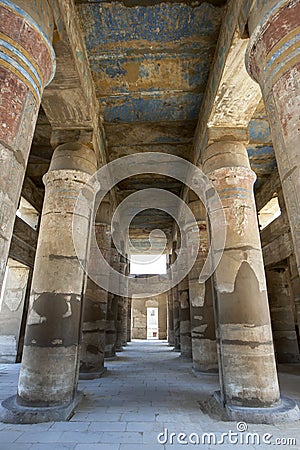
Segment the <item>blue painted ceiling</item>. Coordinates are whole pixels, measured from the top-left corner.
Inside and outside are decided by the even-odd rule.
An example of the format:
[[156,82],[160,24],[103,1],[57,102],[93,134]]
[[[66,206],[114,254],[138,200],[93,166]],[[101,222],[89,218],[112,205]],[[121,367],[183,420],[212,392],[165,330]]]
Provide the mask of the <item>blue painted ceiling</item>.
[[193,7],[184,3],[163,3],[147,6],[126,7],[122,2],[84,2],[77,5],[83,27],[90,64],[105,123],[127,123],[196,120],[198,115],[220,27],[222,9],[205,2]]
[[[217,41],[226,0],[161,2],[157,0],[126,0],[122,2],[86,0],[76,0],[77,7],[88,52],[90,65],[103,118],[108,142],[108,153],[111,160],[118,157],[140,151],[164,151],[187,158],[192,156],[192,144],[196,123]],[[260,105],[249,126],[250,141],[248,151],[251,163],[258,176],[257,185],[261,184],[267,175],[274,170],[275,162],[272,144],[263,105]],[[133,180],[118,187],[124,192],[139,189],[144,180],[138,179],[135,186]],[[180,193],[180,185],[172,186],[172,190]],[[169,182],[159,181],[161,188]]]
[[257,176],[257,180],[255,186],[256,188],[260,187],[269,176],[277,167],[275,157],[269,124],[267,119],[263,101],[261,101],[256,110],[249,124],[248,130],[249,136],[249,143],[247,147],[250,163]]

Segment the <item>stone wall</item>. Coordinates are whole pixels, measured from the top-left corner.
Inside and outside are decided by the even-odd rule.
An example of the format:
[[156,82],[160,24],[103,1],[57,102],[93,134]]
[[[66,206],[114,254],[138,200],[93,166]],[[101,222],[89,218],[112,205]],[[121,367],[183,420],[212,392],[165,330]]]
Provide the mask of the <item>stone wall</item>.
[[158,307],[158,339],[167,339],[167,297],[166,293],[164,293],[154,297],[136,298],[132,298],[132,339],[147,339],[147,308],[154,307],[152,308]]
[[0,301],[0,363],[15,363],[17,357],[23,311],[29,272],[30,268],[11,259],[9,259],[7,266],[2,295]]
[[299,362],[300,358],[299,351],[299,306],[300,281],[297,268],[290,225],[282,192],[282,188],[277,169],[274,173],[258,191],[256,195],[256,202],[258,211],[274,197],[277,195],[281,211],[281,215],[263,229],[260,233],[268,288],[268,295],[271,319],[273,337],[276,359],[278,363],[288,363]]

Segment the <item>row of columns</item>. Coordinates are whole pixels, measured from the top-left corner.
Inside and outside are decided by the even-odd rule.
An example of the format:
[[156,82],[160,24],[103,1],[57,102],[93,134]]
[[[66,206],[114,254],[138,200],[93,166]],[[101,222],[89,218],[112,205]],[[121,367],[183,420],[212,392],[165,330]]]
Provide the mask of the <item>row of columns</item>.
[[[220,379],[220,401],[225,404],[231,418],[247,418],[246,408],[276,408],[284,402],[280,397],[275,360],[266,284],[253,189],[255,174],[251,171],[245,144],[231,140],[224,134],[224,139],[210,144],[202,155],[202,169],[211,181],[220,197],[225,212],[227,236],[223,256],[215,272],[210,296],[214,298],[216,341],[212,332],[207,340],[203,335],[209,328],[207,314],[209,308],[212,317],[212,310],[205,302],[207,286],[197,282],[202,266],[201,258],[206,256],[207,248],[203,247],[203,228],[206,232],[205,213],[198,223],[200,238],[200,250],[195,264],[189,275],[193,367],[197,369],[207,370],[212,355],[216,369],[217,355]],[[298,117],[300,93],[300,47],[296,43],[300,28],[300,4],[298,0],[277,2],[273,1],[261,3],[257,0],[252,6],[248,22],[250,38],[245,65],[250,75],[260,84],[271,128],[276,158],[291,227],[298,272],[300,268],[300,203],[299,199],[300,165]],[[214,210],[209,213],[209,220],[214,221]],[[193,230],[189,229],[191,245],[193,241]],[[290,414],[297,416],[296,407]],[[245,410],[240,415],[239,407]],[[200,201],[195,208],[200,208]]]
[[[227,236],[225,250],[214,276],[213,288],[209,294],[209,285],[195,287],[193,272],[179,288],[174,286],[169,303],[172,307],[169,317],[173,322],[175,348],[179,349],[182,340],[184,354],[190,354],[190,341],[195,369],[214,367],[203,361],[203,352],[193,352],[193,341],[215,353],[214,334],[209,332],[208,315],[212,313],[210,295],[214,297],[218,362],[221,384],[221,401],[228,406],[257,407],[273,407],[279,404],[280,399],[273,347],[265,279],[253,193],[254,175],[250,168],[244,143],[226,140],[224,135],[224,140],[212,143],[202,156],[203,170],[211,180],[220,196],[227,220]],[[97,168],[96,159],[93,148],[77,143],[68,143],[55,149],[49,172],[44,176],[45,196],[32,283],[30,306],[16,402],[29,407],[69,405],[75,399],[79,372],[81,330],[83,330],[85,355],[81,365],[85,372],[101,372],[103,353],[113,354],[114,342],[105,344],[101,336],[105,314],[117,321],[116,331],[111,327],[111,336],[116,335],[115,346],[118,351],[127,339],[128,317],[122,321],[126,309],[123,298],[117,298],[117,313],[112,306],[117,296],[110,297],[110,308],[107,314],[108,295],[102,292],[96,296],[93,288],[88,289],[86,308],[83,308],[84,289],[89,286],[74,248],[71,230],[75,199],[82,185]],[[48,3],[44,1],[43,15],[37,14],[36,2],[0,1],[0,20],[1,45],[9,51],[0,55],[1,91],[1,108],[0,146],[3,175],[0,179],[0,277],[2,282],[18,203],[39,107],[44,87],[51,81],[55,67],[55,57],[52,46],[53,23]],[[300,48],[297,44],[300,12],[300,0],[273,1],[263,2],[264,14],[257,14],[261,7],[261,1],[257,0],[257,8],[252,5],[248,23],[250,39],[247,55],[247,68],[251,76],[260,84],[271,126],[276,157],[292,232],[297,266],[300,273],[300,185],[300,167],[298,122],[300,90]],[[91,211],[87,209],[80,219],[82,228],[81,261],[87,258]],[[187,336],[187,303],[193,312],[191,340]],[[200,249],[196,264],[204,258]],[[94,193],[92,185],[88,193],[92,198]],[[214,211],[210,211],[210,220],[214,221]],[[97,365],[92,355],[97,353]],[[180,330],[180,316],[184,325]],[[125,262],[120,261],[122,272]],[[188,296],[187,285],[191,286]]]
[[[89,248],[90,224],[93,211],[94,187],[89,181],[97,166],[95,153],[91,147],[77,143],[62,144],[54,151],[49,170],[43,178],[45,186],[45,196],[42,213],[32,282],[29,309],[24,342],[23,356],[19,379],[17,396],[7,402],[8,411],[2,419],[12,422],[29,422],[66,419],[79,399],[77,391],[78,378],[91,379],[101,376],[104,371],[104,357],[115,357],[116,351],[120,351],[127,342],[127,330],[130,325],[127,309],[128,299],[112,295],[108,306],[108,293],[96,284],[92,279],[97,270],[97,261],[88,256],[95,253]],[[114,248],[111,253],[110,205],[104,201],[96,215],[95,230],[100,250],[108,261],[114,259],[116,269],[124,272],[128,266],[127,260],[118,254]],[[83,185],[85,185],[86,207],[81,209],[76,220],[74,210],[76,201]],[[74,245],[72,229],[75,220],[79,224],[80,245]],[[89,276],[83,271],[88,259]],[[46,407],[44,412],[37,414],[37,408]],[[28,408],[17,409],[17,405]]]
[[[266,282],[253,187],[256,177],[250,166],[245,143],[225,139],[208,145],[202,159],[202,169],[213,185],[218,194],[225,214],[226,240],[221,258],[212,278],[203,283],[199,283],[199,276],[208,254],[209,240],[207,230],[207,223],[218,225],[218,205],[213,204],[207,214],[203,205],[199,199],[190,201],[189,205],[195,216],[197,225],[187,226],[186,231],[188,238],[188,255],[193,254],[199,236],[200,240],[196,261],[186,278],[170,290],[169,301],[169,344],[181,351],[181,355],[192,359],[194,372],[199,374],[219,370],[220,382],[220,392],[217,397],[221,404],[225,405],[229,416],[233,419],[253,420],[253,410],[257,421],[272,421],[276,415],[286,414],[295,418],[299,416],[299,411],[295,404],[290,408],[280,396],[277,374]],[[265,408],[269,408],[270,417],[266,418]],[[175,333],[180,330],[178,342]],[[171,256],[171,261],[175,262],[175,256]]]
[[[91,278],[96,278],[98,271],[98,266],[97,253],[96,249],[90,249],[89,268],[88,272],[91,277],[87,276],[83,314],[82,336],[80,366],[80,378],[94,378],[102,375],[105,369],[104,366],[105,346],[107,313],[108,309],[108,292],[96,284]],[[110,202],[102,202],[100,207],[97,212],[95,224],[92,224],[95,228],[96,243],[107,261],[110,262],[111,239],[110,226]]]
[[[66,418],[72,409],[76,397],[79,372],[84,379],[98,376],[103,372],[105,348],[107,344],[108,355],[115,355],[117,333],[113,331],[105,343],[105,331],[108,294],[86,276],[82,267],[86,262],[88,252],[90,224],[94,194],[92,185],[89,190],[91,208],[87,208],[79,217],[81,239],[79,260],[72,239],[72,229],[74,206],[81,188],[97,170],[96,155],[91,147],[77,143],[67,143],[55,149],[48,173],[44,176],[45,194],[31,288],[30,304],[24,342],[23,356],[16,399],[8,403],[7,420],[25,422]],[[0,70],[3,87],[1,91],[1,105],[0,148],[3,175],[0,180],[0,285],[2,285],[15,217],[43,90],[53,77],[55,69],[55,55],[52,47],[53,23],[52,13],[46,0],[41,0],[38,8],[34,1],[22,2],[6,0],[0,2],[0,18],[1,46],[9,50],[8,56],[1,52],[0,59]],[[111,236],[108,231],[109,218],[103,216],[103,207],[96,221],[96,235],[102,252],[109,258]],[[112,322],[116,323],[115,300],[111,298],[109,313]],[[37,419],[35,407],[59,407],[40,414]],[[16,404],[29,407],[23,411],[16,411]],[[96,262],[90,261],[90,271],[96,270]],[[123,324],[126,318],[122,316],[119,321]]]

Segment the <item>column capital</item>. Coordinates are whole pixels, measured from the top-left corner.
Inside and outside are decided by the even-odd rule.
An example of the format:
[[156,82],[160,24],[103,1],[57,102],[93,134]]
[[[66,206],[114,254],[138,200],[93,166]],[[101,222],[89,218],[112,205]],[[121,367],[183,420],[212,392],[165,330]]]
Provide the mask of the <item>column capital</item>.
[[229,116],[228,123],[226,126],[219,124],[210,125],[207,129],[208,145],[210,145],[216,142],[222,141],[229,142],[236,141],[245,144],[249,143],[249,136],[248,129],[244,127],[240,126],[239,127],[235,125],[232,126],[230,121],[231,119]]
[[93,149],[89,146],[82,144],[78,142],[70,142],[58,146],[54,151],[49,168],[49,172],[60,170],[77,170],[91,175],[95,173],[97,166],[97,161],[95,153]]
[[55,71],[55,54],[52,46],[53,22],[52,13],[46,0],[39,0],[39,2],[27,1],[20,1],[0,0],[0,44],[5,50],[0,56],[0,65],[11,71],[30,91],[39,104],[44,87],[53,79]]
[[269,9],[262,17],[257,22],[257,14],[256,7],[252,8],[252,13],[250,13],[249,20],[252,30],[250,30],[250,39],[246,54],[246,67],[249,74],[252,78],[260,84],[262,90],[266,95],[283,75],[295,65],[300,63],[300,0],[282,0],[275,2],[271,2]]
[[242,142],[232,141],[218,141],[208,146],[204,152],[202,158],[202,169],[206,174],[214,171],[221,168],[239,167],[239,168],[243,167],[246,169],[251,170],[248,156],[247,151],[245,146]]

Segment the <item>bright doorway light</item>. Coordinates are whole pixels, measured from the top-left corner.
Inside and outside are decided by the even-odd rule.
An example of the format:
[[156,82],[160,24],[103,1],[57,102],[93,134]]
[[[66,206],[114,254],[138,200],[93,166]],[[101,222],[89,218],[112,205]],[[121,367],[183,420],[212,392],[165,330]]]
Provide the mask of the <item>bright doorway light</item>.
[[157,339],[159,338],[158,321],[158,307],[147,307],[147,339]]
[[272,222],[278,217],[281,215],[281,211],[278,200],[278,196],[274,197],[259,211],[258,216],[260,228],[262,230]]
[[16,213],[17,216],[35,230],[37,229],[39,218],[39,214],[37,210],[23,197],[21,197],[19,207]]
[[139,255],[131,255],[130,262],[130,274],[134,275],[159,274],[167,274],[166,258],[166,254],[160,255],[141,254]]

